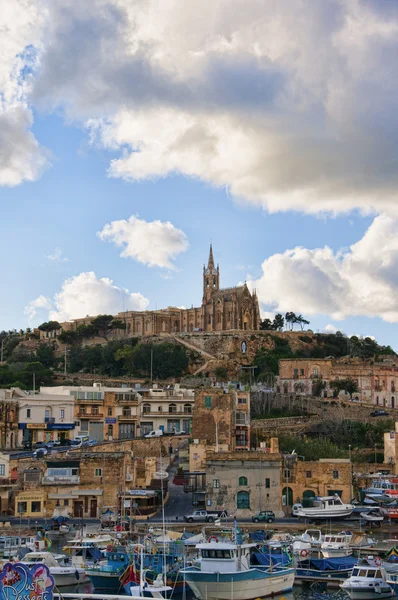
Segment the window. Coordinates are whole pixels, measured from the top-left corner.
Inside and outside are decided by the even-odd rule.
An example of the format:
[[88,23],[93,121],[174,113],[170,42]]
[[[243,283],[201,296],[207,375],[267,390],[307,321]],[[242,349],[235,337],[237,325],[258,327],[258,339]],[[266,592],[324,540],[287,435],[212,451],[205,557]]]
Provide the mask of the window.
[[63,505],[65,506],[69,506],[69,501],[68,499],[64,499],[63,501]]
[[63,419],[65,418],[65,411],[64,409],[60,409],[60,418]]
[[248,492],[244,491],[240,491],[237,495],[237,509],[250,509],[250,496]]
[[268,489],[270,488],[270,478],[266,478],[265,481],[265,488]]
[[246,477],[245,476],[241,476],[240,478],[239,476],[239,486],[247,486],[248,481]]
[[318,368],[314,368],[313,372],[313,376],[316,377],[318,377]]
[[211,322],[211,316],[209,313],[208,318],[208,323],[210,326]]
[[158,406],[158,412],[162,412],[162,406]]
[[20,514],[26,513],[27,511],[27,502],[18,502],[17,508],[17,512]]
[[177,413],[177,405],[173,403],[169,404],[169,413]]
[[221,323],[221,312],[218,312],[217,315],[217,319],[218,323]]
[[94,475],[97,477],[101,477],[102,475],[102,469],[100,468],[96,468],[94,471]]
[[213,479],[213,488],[217,489],[220,488],[220,480],[218,479]]
[[112,416],[112,407],[108,407],[108,416]]
[[108,426],[108,437],[113,437],[113,426],[114,425],[110,424]]
[[241,398],[243,397],[239,398],[238,399],[238,404],[246,404],[246,399],[245,397]]
[[207,408],[211,408],[212,406],[212,397],[210,396],[205,396],[205,407]]
[[184,413],[187,414],[191,414],[192,412],[192,408],[190,404],[184,404]]
[[142,408],[142,410],[143,414],[150,413],[151,408],[150,405],[151,404],[144,404]]
[[94,415],[99,415],[99,407],[97,406],[93,406],[92,409],[91,414]]
[[298,370],[296,367],[294,370],[294,378],[298,378]]
[[4,476],[5,474],[5,466],[4,464],[0,464],[0,476]]
[[81,413],[79,414],[85,415],[86,413],[86,407],[80,407],[79,412]]
[[312,471],[306,471],[306,478],[312,478]]
[[31,409],[28,408],[26,411],[26,418],[31,418]]
[[304,369],[300,369],[300,376],[304,376]]
[[41,501],[32,501],[31,504],[31,512],[33,513],[37,513],[41,512]]
[[339,471],[337,470],[333,470],[333,479],[338,479],[339,477]]
[[129,417],[131,416],[131,409],[126,407],[123,407],[122,412],[122,416]]
[[50,417],[50,411],[49,409],[45,409],[45,420],[48,420]]
[[283,471],[283,475],[284,479],[290,479],[291,477],[291,473],[290,469],[284,469]]

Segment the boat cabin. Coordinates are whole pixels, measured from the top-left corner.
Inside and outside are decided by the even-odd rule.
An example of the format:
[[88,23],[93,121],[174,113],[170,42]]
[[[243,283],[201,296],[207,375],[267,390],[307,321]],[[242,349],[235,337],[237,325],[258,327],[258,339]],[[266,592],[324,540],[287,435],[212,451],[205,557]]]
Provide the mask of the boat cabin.
[[344,545],[348,543],[351,537],[351,535],[341,534],[337,534],[339,535],[325,535],[324,538],[324,544],[339,545]]
[[369,567],[365,565],[359,565],[353,568],[351,577],[361,577],[378,579],[382,579],[383,577],[381,570],[378,568],[373,567]]
[[250,569],[250,558],[252,548],[256,547],[255,543],[238,545],[230,543],[212,541],[208,543],[199,544],[195,547],[199,550],[200,556],[200,568],[202,572],[215,572],[226,573]]

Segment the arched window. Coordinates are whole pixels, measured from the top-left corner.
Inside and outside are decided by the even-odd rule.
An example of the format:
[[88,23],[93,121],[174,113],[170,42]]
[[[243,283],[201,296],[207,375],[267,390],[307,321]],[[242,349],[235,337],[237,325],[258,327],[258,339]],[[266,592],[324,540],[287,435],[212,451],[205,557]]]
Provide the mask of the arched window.
[[177,405],[173,403],[172,403],[170,404],[169,405],[169,413],[176,413],[177,411]]
[[210,326],[211,322],[211,316],[209,313],[208,318],[208,323]]
[[189,404],[184,404],[184,414],[191,414],[192,412],[192,406]]
[[245,491],[239,491],[237,495],[237,509],[250,509],[250,496],[249,492]]
[[247,486],[248,481],[246,477],[245,476],[241,476],[240,478],[239,476],[239,486]]
[[218,324],[219,323],[221,323],[221,312],[218,312],[217,317]]
[[142,410],[143,414],[145,414],[150,413],[151,409],[151,408],[150,404],[143,404]]

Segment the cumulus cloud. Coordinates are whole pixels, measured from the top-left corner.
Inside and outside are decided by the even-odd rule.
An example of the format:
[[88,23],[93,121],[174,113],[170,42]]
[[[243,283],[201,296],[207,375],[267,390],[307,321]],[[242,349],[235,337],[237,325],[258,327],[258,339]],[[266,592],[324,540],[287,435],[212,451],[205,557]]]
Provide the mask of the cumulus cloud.
[[335,253],[328,247],[313,249],[298,247],[271,256],[262,263],[262,276],[256,281],[251,281],[251,286],[256,288],[261,303],[268,309],[284,312],[292,310],[306,315],[327,314],[334,319],[343,319],[350,316],[380,317],[389,322],[398,322],[398,219],[383,213],[375,219],[361,240],[351,246],[348,251]]
[[324,331],[325,333],[334,334],[338,331],[338,328],[332,324],[328,324],[324,327]]
[[29,303],[25,309],[25,313],[31,320],[36,317],[39,309],[47,309],[48,318],[62,322],[89,315],[94,316],[98,314],[115,314],[121,311],[124,305],[124,310],[145,310],[150,301],[141,294],[136,292],[132,293],[126,289],[116,286],[110,278],[98,278],[94,272],[84,272],[65,280],[60,291],[54,295],[53,299],[41,296]]
[[150,267],[156,266],[168,269],[174,269],[172,262],[178,254],[188,249],[188,241],[185,233],[168,222],[163,222],[159,220],[148,222],[132,215],[128,220],[118,220],[105,225],[97,234],[101,240],[113,242],[116,246],[122,248],[121,257],[133,259]]
[[86,123],[92,141],[120,154],[110,162],[109,175],[135,181],[178,173],[227,188],[234,197],[274,211],[293,209],[313,213],[321,211],[341,212],[357,208],[363,211],[394,210],[397,198],[398,171],[395,158],[398,152],[397,118],[398,84],[395,75],[398,64],[398,4],[376,0],[324,0],[318,3],[293,0],[264,4],[263,0],[193,0],[182,4],[174,0],[93,0],[88,3],[66,3],[62,0],[48,0],[46,26],[40,53],[40,66],[33,84],[32,101],[52,109],[62,107],[70,118]]

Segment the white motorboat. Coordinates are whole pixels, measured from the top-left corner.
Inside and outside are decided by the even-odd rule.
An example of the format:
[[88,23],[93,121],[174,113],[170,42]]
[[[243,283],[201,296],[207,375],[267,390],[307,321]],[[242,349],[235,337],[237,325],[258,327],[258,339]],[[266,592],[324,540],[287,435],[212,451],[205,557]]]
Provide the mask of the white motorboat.
[[294,582],[294,569],[289,567],[273,567],[251,566],[250,559],[252,550],[257,546],[253,543],[246,543],[220,542],[214,540],[195,546],[200,553],[200,559],[197,563],[180,571],[186,582],[199,600],[229,600],[234,597],[244,600],[253,600],[257,598],[283,593],[291,590]]
[[360,513],[361,518],[367,522],[373,524],[380,524],[382,523],[384,519],[384,515],[380,508],[375,508],[370,511],[365,513],[363,512]]
[[307,558],[308,554],[314,550],[319,551],[323,540],[322,532],[318,529],[307,529],[303,534],[295,538],[293,542],[292,547],[293,554],[298,554],[303,558]]
[[338,518],[341,519],[349,516],[353,511],[355,507],[351,504],[347,504],[343,503],[340,497],[337,494],[332,496],[316,497],[314,501],[314,505],[311,507],[297,509],[297,515],[299,519],[313,519],[317,520],[326,519],[334,519]]
[[84,569],[73,566],[65,555],[57,554],[53,554],[50,552],[28,552],[20,562],[23,564],[30,566],[37,564],[43,564],[47,566],[54,579],[56,587],[73,585],[89,581]]
[[21,548],[24,547],[33,550],[35,547],[36,538],[33,536],[0,536],[0,559],[7,559],[16,557]]
[[371,566],[367,560],[362,560],[354,567],[350,578],[343,582],[340,586],[349,596],[353,600],[371,600],[386,599],[394,597],[395,593],[392,587],[387,582],[387,577],[384,569],[380,566]]
[[325,535],[322,543],[321,544],[321,549],[322,553],[325,558],[337,558],[351,555],[353,551],[349,544],[350,540],[352,536],[345,534],[339,534],[335,535]]
[[95,535],[94,534],[79,538],[75,538],[63,547],[63,551],[70,557],[71,564],[77,568],[81,568],[85,565],[91,565],[105,559],[106,557],[106,549],[113,545],[115,541],[113,537],[109,534]]

